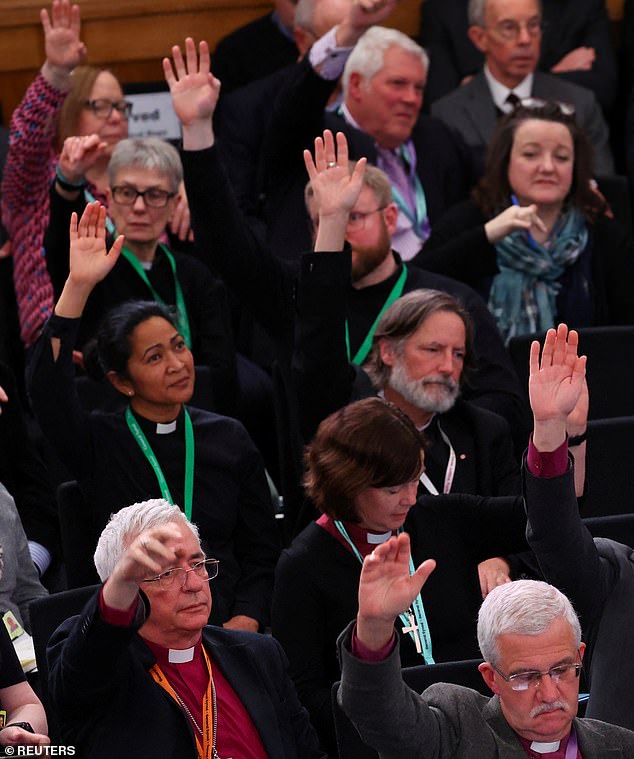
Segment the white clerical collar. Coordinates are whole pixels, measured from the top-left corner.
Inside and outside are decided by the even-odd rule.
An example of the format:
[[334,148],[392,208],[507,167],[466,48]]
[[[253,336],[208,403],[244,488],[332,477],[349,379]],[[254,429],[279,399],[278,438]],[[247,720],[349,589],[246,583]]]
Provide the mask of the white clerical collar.
[[367,533],[366,536],[367,543],[373,545],[379,545],[385,542],[392,536],[392,532],[391,531],[381,534],[371,533]]
[[509,112],[514,108],[511,104],[506,102],[508,95],[512,92],[521,100],[531,97],[533,80],[533,73],[528,74],[516,87],[510,89],[494,78],[486,64],[484,65],[484,74],[491,93],[492,98],[496,107],[505,113]]
[[177,426],[177,420],[167,423],[156,423],[156,433],[160,435],[163,434],[169,434],[175,431]]
[[195,645],[187,649],[168,649],[168,659],[169,663],[176,664],[186,663],[192,661],[194,657]]
[[559,750],[560,746],[560,741],[548,742],[543,742],[533,741],[530,745],[530,749],[535,752],[540,754],[553,753]]

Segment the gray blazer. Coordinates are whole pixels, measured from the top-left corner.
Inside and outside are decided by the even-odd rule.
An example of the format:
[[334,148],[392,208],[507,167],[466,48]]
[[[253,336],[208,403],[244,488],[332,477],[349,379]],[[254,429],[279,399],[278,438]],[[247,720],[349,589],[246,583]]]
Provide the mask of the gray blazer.
[[[467,84],[456,89],[436,102],[432,106],[432,115],[440,119],[459,133],[474,153],[477,162],[483,165],[486,148],[495,128],[498,116],[484,73],[480,72]],[[532,95],[537,98],[565,102],[574,105],[577,123],[585,130],[595,151],[595,166],[597,175],[609,175],[615,173],[609,145],[609,131],[593,92],[587,89],[562,80],[556,77],[537,71],[534,74]]]
[[[468,688],[442,683],[427,688],[422,694],[418,694],[405,685],[402,679],[397,646],[386,660],[375,663],[364,662],[352,656],[349,648],[352,623],[340,637],[338,643],[342,666],[342,679],[338,698],[342,707],[368,745],[377,750],[382,759],[504,759],[526,759],[526,754],[517,735],[504,718],[497,697],[488,698]],[[585,759],[632,759],[634,755],[634,732],[594,720],[574,719],[580,751]]]

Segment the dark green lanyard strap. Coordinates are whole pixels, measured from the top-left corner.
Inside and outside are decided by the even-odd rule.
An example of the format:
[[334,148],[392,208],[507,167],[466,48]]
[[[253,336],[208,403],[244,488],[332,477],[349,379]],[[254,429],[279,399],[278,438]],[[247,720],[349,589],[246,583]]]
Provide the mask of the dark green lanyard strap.
[[[152,468],[158,481],[162,497],[173,505],[174,502],[161,467],[146,437],[128,405],[125,414],[126,421],[129,429]],[[185,472],[184,495],[184,511],[187,518],[191,522],[193,498],[194,456],[194,442],[193,425],[188,411],[184,407],[185,445]]]
[[[173,255],[163,244],[159,244],[164,253],[170,265],[172,271],[174,283],[177,314],[178,328],[188,348],[192,348],[191,333],[190,326],[183,293],[176,270],[176,263]],[[130,264],[149,289],[155,301],[167,305],[152,285],[141,263],[134,253],[124,246],[122,250],[122,255]]]
[[383,314],[402,294],[407,276],[407,267],[403,264],[401,273],[362,343],[354,357],[351,359],[349,328],[348,320],[345,321],[345,336],[348,361],[356,365],[361,365],[365,360],[371,348],[373,338],[377,325]]

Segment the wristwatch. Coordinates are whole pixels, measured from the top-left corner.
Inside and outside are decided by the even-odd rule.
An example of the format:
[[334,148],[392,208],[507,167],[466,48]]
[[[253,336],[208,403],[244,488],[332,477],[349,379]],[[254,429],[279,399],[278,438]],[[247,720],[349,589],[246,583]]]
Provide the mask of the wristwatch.
[[34,734],[35,731],[30,723],[25,721],[23,722],[15,722],[4,725],[3,730],[9,727],[15,726],[20,728],[26,731]]

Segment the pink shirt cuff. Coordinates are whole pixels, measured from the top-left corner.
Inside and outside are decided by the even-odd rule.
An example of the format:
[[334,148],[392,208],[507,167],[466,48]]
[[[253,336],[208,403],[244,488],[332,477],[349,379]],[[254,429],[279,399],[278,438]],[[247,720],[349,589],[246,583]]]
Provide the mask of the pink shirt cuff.
[[108,624],[116,626],[129,627],[133,622],[138,603],[139,598],[136,597],[129,609],[125,610],[118,610],[107,606],[103,597],[103,586],[100,591],[99,600],[99,609],[102,619]]
[[356,632],[356,624],[352,632],[351,647],[351,651],[354,656],[365,661],[375,662],[382,661],[387,658],[394,648],[396,640],[393,632],[391,638],[385,646],[378,650],[371,650],[358,639]]
[[551,478],[558,477],[566,473],[569,465],[567,440],[559,447],[551,452],[540,452],[534,447],[532,434],[529,443],[526,462],[528,470],[533,476],[541,478]]

